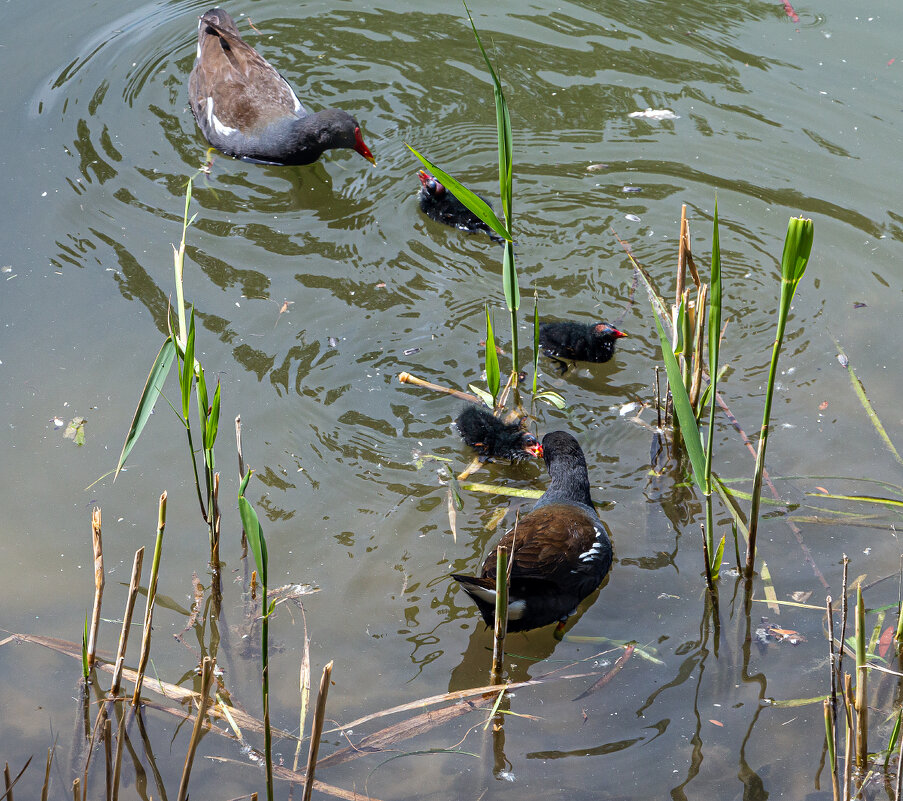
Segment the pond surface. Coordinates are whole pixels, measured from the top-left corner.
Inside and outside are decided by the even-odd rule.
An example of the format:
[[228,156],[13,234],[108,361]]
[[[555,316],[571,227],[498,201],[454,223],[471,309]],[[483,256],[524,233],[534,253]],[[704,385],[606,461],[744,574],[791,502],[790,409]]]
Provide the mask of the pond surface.
[[[829,798],[821,703],[787,707],[770,703],[821,696],[829,688],[823,612],[792,605],[769,611],[760,578],[747,606],[741,582],[728,573],[721,578],[720,629],[714,630],[701,576],[700,501],[676,471],[650,474],[650,430],[620,411],[628,401],[651,402],[658,344],[646,301],[612,228],[670,295],[681,206],[687,204],[697,263],[705,267],[717,193],[726,297],[723,396],[747,434],[759,427],[778,293],[778,262],[789,215],[815,220],[815,248],[789,323],[767,460],[784,504],[766,507],[758,547],[779,600],[839,598],[842,554],[851,555],[851,578],[863,575],[870,608],[896,603],[899,550],[892,511],[813,495],[898,495],[902,469],[877,435],[836,355],[840,342],[892,440],[903,444],[899,381],[903,219],[899,212],[901,13],[895,2],[798,4],[795,22],[781,3],[536,2],[474,6],[475,20],[502,72],[514,127],[516,241],[522,293],[520,343],[529,343],[533,292],[546,318],[608,319],[629,333],[611,362],[560,375],[543,358],[541,383],[566,396],[567,411],[538,406],[538,432],[566,428],[579,437],[616,552],[610,577],[572,619],[561,643],[548,628],[509,637],[511,679],[570,674],[514,693],[502,733],[486,734],[479,709],[383,751],[322,770],[319,779],[376,798]],[[270,551],[270,585],[305,584],[320,590],[303,598],[314,674],[335,660],[327,716],[341,724],[398,704],[487,683],[491,635],[449,574],[474,571],[521,503],[469,492],[452,534],[436,455],[461,470],[470,458],[451,426],[461,402],[397,382],[400,371],[461,388],[481,380],[486,300],[503,346],[509,345],[497,245],[427,220],[418,209],[415,147],[498,205],[493,95],[463,11],[452,3],[266,2],[229,6],[243,32],[316,109],[332,104],[355,113],[379,166],[344,152],[302,169],[251,165],[220,156],[195,182],[185,284],[198,319],[197,355],[222,388],[223,613],[218,622],[223,691],[253,716],[260,710],[257,649],[240,647],[246,622],[232,419],[241,414],[245,461],[256,470],[247,495],[260,512]],[[114,651],[134,550],[153,544],[158,496],[168,491],[169,510],[150,676],[191,687],[211,621],[190,623],[194,576],[209,586],[208,547],[180,425],[163,401],[115,485],[110,477],[147,373],[164,336],[187,180],[205,160],[206,146],[188,109],[186,90],[202,3],[68,4],[6,4],[1,44],[8,78],[0,85],[6,201],[2,224],[3,440],[0,596],[3,629],[79,641],[92,596],[91,507],[102,506],[107,581],[100,649]],[[37,797],[44,751],[56,741],[52,798],[63,798],[84,764],[78,661],[32,645],[0,647],[0,756],[16,771],[34,753],[20,793]],[[174,797],[191,726],[148,709],[148,740],[125,758],[123,797]],[[273,725],[296,728],[303,625],[299,609],[285,603],[271,625]],[[237,743],[208,735],[194,767],[193,797],[228,798],[263,790],[263,777]],[[718,418],[715,468],[726,480],[751,477],[754,462],[727,418]],[[896,684],[889,676],[874,691],[871,750],[886,748]],[[485,467],[478,480],[529,488],[546,485],[539,464]],[[654,660],[634,654],[604,688],[575,701],[623,652],[607,641],[637,641]],[[763,619],[803,636],[798,645],[756,642]],[[87,417],[85,446],[75,447],[57,423]],[[405,718],[393,715],[345,732],[351,740]],[[659,121],[627,116],[645,108],[672,110],[678,119]],[[719,533],[728,533],[727,562],[735,566],[728,514],[718,506]],[[335,731],[324,738],[323,756],[350,744]],[[279,739],[275,749],[290,766],[295,745]],[[790,504],[802,544],[787,524]]]

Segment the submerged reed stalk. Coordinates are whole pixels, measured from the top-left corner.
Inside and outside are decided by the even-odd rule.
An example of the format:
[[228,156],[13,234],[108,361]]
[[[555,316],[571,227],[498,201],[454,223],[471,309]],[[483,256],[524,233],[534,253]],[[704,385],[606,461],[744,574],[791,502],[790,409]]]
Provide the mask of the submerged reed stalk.
[[508,606],[508,554],[505,548],[500,545],[497,549],[496,584],[496,598],[493,653],[490,683],[495,684],[501,683],[504,670],[504,647],[507,628]]
[[158,511],[158,523],[154,555],[149,582],[141,650],[138,664],[132,703],[136,707],[140,701],[140,696],[144,675],[149,657],[153,613],[166,519],[167,494],[165,490],[160,496]]
[[91,625],[87,641],[87,666],[89,670],[93,668],[95,661],[96,647],[101,614],[101,606],[105,580],[101,531],[101,511],[99,507],[94,507],[92,514],[92,542],[94,558],[94,569],[95,591]]
[[188,748],[177,797],[178,801],[185,801],[188,797],[188,783],[194,759],[204,726],[209,701],[210,688],[212,683],[214,663],[210,657],[204,657],[202,668],[201,690],[198,711]]
[[314,777],[320,741],[324,725],[326,704],[333,664],[331,660],[324,668],[321,678],[311,730],[311,736],[302,801],[309,801],[313,789]]
[[112,801],[113,767],[112,744],[112,722],[108,716],[104,722],[103,738],[104,742],[105,770],[105,795],[106,801]]

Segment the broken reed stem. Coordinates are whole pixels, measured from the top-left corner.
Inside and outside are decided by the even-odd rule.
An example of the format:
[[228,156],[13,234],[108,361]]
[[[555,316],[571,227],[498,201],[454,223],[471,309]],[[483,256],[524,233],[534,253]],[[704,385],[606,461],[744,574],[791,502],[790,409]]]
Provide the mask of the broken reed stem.
[[72,785],[73,795],[74,801],[80,801],[80,778],[75,778]]
[[696,410],[700,394],[703,371],[703,354],[705,339],[705,331],[707,307],[706,302],[709,289],[707,284],[702,284],[697,293],[696,310],[696,323],[694,333],[694,341],[693,370],[691,384],[689,391],[689,397],[692,407]]
[[853,747],[853,717],[851,701],[850,700],[852,691],[850,673],[844,674],[844,703],[846,727],[844,776],[843,793],[844,799],[849,798],[849,794],[851,782]]
[[96,646],[101,614],[101,605],[105,581],[101,532],[101,511],[99,507],[94,507],[92,514],[92,542],[94,557],[94,569],[95,591],[92,618],[87,645],[87,666],[90,671],[93,667],[95,662]]
[[112,801],[113,762],[112,753],[112,722],[108,716],[104,722],[104,729],[103,733],[105,762],[105,795],[106,801]]
[[411,384],[438,392],[451,395],[476,404],[482,405],[484,401],[475,395],[457,390],[445,387],[416,377],[407,372],[403,372],[398,375],[399,382]]
[[12,785],[8,762],[5,763],[4,776],[5,789],[4,798],[8,801],[13,801]]
[[188,748],[177,797],[178,801],[185,801],[188,797],[188,784],[194,758],[201,738],[210,698],[209,697],[210,688],[212,683],[214,662],[210,657],[205,657],[202,666],[201,690],[197,715]]
[[856,701],[857,725],[856,740],[857,744],[856,757],[857,769],[864,770],[868,759],[867,740],[868,716],[867,693],[867,676],[864,615],[864,604],[860,584],[857,588],[857,602],[855,620],[856,657]]
[[508,554],[505,548],[500,545],[497,549],[496,582],[496,595],[494,639],[490,684],[501,684],[504,668],[504,647],[507,628],[508,606]]
[[160,496],[158,511],[158,523],[154,554],[150,577],[149,581],[141,650],[135,683],[135,688],[132,701],[133,706],[137,706],[140,701],[140,693],[149,656],[153,613],[166,518],[167,494],[165,490]]
[[686,274],[686,267],[687,255],[690,250],[688,223],[686,213],[686,204],[682,204],[681,213],[677,275],[675,297],[675,305],[679,304],[684,291]]
[[299,715],[299,733],[294,758],[292,770],[297,773],[301,747],[306,725],[306,719],[309,707],[311,676],[310,651],[310,639],[307,632],[306,617],[302,606],[301,610],[304,627],[302,660],[299,671],[300,708]]
[[334,662],[330,661],[324,668],[321,678],[311,730],[311,738],[306,771],[304,789],[302,801],[309,801],[313,788],[314,776],[320,741],[324,725],[327,696]]
[[142,571],[145,548],[141,546],[135,554],[122,626],[117,653],[116,669],[114,673],[110,691],[110,695],[115,697],[120,692],[122,668],[127,647],[130,629]]
[[826,598],[826,605],[828,620],[829,658],[829,662],[831,677],[831,697],[832,713],[836,721],[837,688],[836,683],[836,657],[834,647],[833,602],[832,596],[828,595]]

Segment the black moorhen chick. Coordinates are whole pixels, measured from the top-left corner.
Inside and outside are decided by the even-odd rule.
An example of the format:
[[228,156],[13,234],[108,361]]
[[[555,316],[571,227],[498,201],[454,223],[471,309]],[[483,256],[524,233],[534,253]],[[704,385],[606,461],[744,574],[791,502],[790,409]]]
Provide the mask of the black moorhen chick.
[[481,458],[505,459],[513,461],[542,456],[542,449],[536,437],[523,429],[517,423],[506,424],[487,410],[473,404],[466,404],[455,422],[457,428],[465,443],[476,450]]
[[559,364],[562,375],[567,369],[566,361],[584,361],[598,363],[606,362],[612,358],[615,348],[616,340],[627,335],[609,324],[602,322],[588,324],[572,321],[544,322],[540,324],[539,340],[542,350]]
[[[588,473],[583,452],[575,438],[565,431],[553,431],[542,439],[543,456],[551,479],[549,487],[530,512],[521,518],[516,528],[508,531],[499,542],[508,550],[510,560],[513,542],[514,554],[510,570],[508,632],[524,631],[559,621],[558,632],[581,600],[597,588],[609,570],[612,562],[612,546],[605,525],[598,517],[590,497]],[[483,564],[480,576],[452,575],[475,602],[488,626],[494,626],[496,557],[494,548]]]
[[346,112],[334,108],[309,114],[285,79],[270,64],[242,39],[232,18],[221,8],[213,8],[200,17],[198,38],[197,59],[189,78],[189,100],[192,111],[203,134],[209,143],[226,154],[247,161],[288,166],[314,163],[326,149],[351,148],[375,165],[374,158],[363,140],[358,122]]
[[421,184],[421,188],[418,196],[421,210],[433,220],[471,232],[478,231],[485,231],[492,241],[501,243],[505,241],[455,197],[450,191],[433,176],[421,169],[418,174]]

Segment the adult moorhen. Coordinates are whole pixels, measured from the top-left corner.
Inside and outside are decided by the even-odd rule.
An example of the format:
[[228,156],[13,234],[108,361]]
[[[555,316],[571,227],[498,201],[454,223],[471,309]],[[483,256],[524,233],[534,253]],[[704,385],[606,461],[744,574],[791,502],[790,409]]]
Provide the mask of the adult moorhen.
[[221,8],[213,8],[200,17],[198,38],[197,59],[189,78],[189,100],[192,111],[202,132],[209,143],[226,154],[251,162],[285,165],[311,164],[327,149],[351,148],[375,165],[374,158],[363,140],[358,122],[346,112],[334,108],[309,114],[285,79],[270,64],[242,39],[232,18]]
[[[510,569],[508,631],[524,631],[558,621],[558,632],[581,600],[597,588],[609,570],[612,562],[612,547],[606,527],[597,515],[591,499],[585,457],[576,439],[565,431],[553,431],[542,439],[542,450],[551,480],[549,487],[530,512],[521,518],[515,529],[509,530],[499,542],[509,553]],[[494,548],[483,564],[480,576],[452,575],[475,602],[488,626],[494,625],[496,566],[496,554]]]
[[559,364],[562,375],[567,369],[567,361],[584,361],[598,363],[606,362],[612,358],[615,349],[616,339],[627,336],[612,325],[602,322],[588,324],[574,321],[561,321],[540,323],[539,340],[542,350]]
[[421,184],[421,188],[418,195],[421,210],[433,220],[471,232],[478,231],[485,231],[492,241],[501,243],[505,241],[455,197],[450,191],[433,176],[424,170],[419,170],[418,174]]
[[522,428],[516,423],[506,424],[487,410],[473,404],[466,404],[457,418],[455,424],[465,443],[477,451],[481,459],[505,459],[513,461],[542,456],[542,449],[536,437]]

